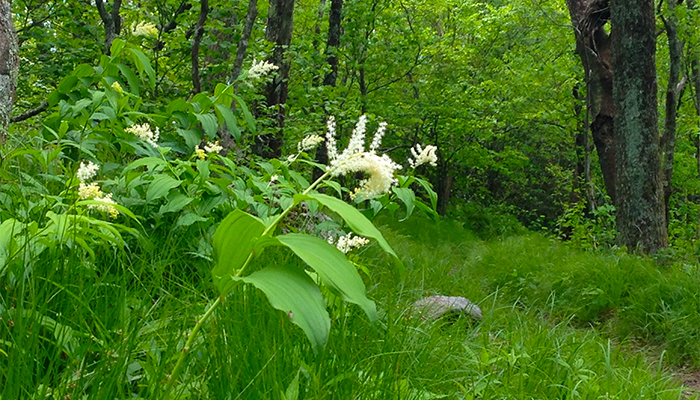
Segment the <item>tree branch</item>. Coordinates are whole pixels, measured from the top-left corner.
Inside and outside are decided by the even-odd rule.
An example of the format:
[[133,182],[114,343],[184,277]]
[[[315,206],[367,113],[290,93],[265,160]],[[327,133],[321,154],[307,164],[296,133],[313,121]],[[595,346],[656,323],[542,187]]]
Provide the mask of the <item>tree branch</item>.
[[42,104],[35,108],[19,115],[12,116],[10,119],[10,122],[13,123],[24,121],[41,113],[48,109],[48,102],[44,101]]

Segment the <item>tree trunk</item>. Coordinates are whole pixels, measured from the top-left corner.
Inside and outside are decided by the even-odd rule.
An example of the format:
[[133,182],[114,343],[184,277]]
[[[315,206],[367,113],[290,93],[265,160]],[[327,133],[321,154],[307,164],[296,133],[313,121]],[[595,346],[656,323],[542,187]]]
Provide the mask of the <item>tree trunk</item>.
[[103,22],[105,30],[105,54],[110,55],[110,51],[112,43],[115,38],[121,31],[121,19],[119,13],[122,2],[122,0],[114,0],[111,11],[108,13],[105,7],[104,0],[96,0],[96,5],[100,16]]
[[4,145],[7,135],[10,118],[15,98],[16,89],[19,67],[19,51],[16,32],[12,17],[12,3],[8,0],[0,0],[0,146]]
[[195,27],[195,31],[191,53],[193,89],[193,93],[201,93],[201,80],[199,72],[199,51],[200,45],[204,32],[204,28],[209,10],[208,4],[208,0],[201,0],[200,5],[201,5],[200,14]]
[[613,56],[615,113],[614,126],[616,157],[616,172],[617,226],[620,243],[630,250],[638,250],[644,253],[654,253],[668,245],[660,170],[660,155],[659,148],[655,50],[656,41],[654,4],[652,0],[615,0],[611,2],[612,34],[612,52]]
[[[243,62],[245,58],[250,37],[251,36],[253,27],[258,14],[257,4],[257,0],[250,0],[249,3],[245,22],[242,34],[238,44],[231,75],[230,82],[234,83],[237,92],[238,83],[235,82],[241,73]],[[235,100],[232,104],[232,108],[235,107]]]
[[661,142],[661,147],[664,153],[664,159],[662,173],[663,180],[665,212],[666,230],[670,222],[670,200],[672,193],[673,166],[675,150],[676,134],[677,108],[678,98],[686,81],[681,80],[681,67],[683,47],[683,42],[679,39],[678,32],[678,20],[675,13],[677,5],[676,0],[667,0],[668,16],[662,18],[665,28],[669,46],[669,76],[666,93],[665,116],[664,131]]
[[267,61],[278,66],[278,74],[274,77],[273,81],[266,86],[266,101],[268,108],[274,109],[272,117],[276,122],[276,133],[256,136],[256,142],[255,150],[257,154],[267,158],[280,158],[284,139],[285,105],[288,95],[288,77],[290,69],[290,63],[285,58],[286,51],[291,42],[292,36],[294,0],[270,0],[266,32],[266,40],[274,44],[273,54]]
[[604,26],[610,19],[608,4],[607,0],[566,0],[574,29],[576,41],[576,51],[581,59],[585,72],[587,99],[587,120],[591,121],[590,127],[594,143],[596,147],[607,194],[615,204],[615,156],[614,123],[615,110],[613,98],[613,78],[611,44],[610,36],[606,31]]
[[[696,53],[692,55],[691,62],[691,80],[694,92],[693,93],[693,98],[697,117],[700,117],[700,56]],[[697,131],[692,136],[693,142],[696,148],[696,160],[698,179],[700,179],[700,126]],[[700,212],[698,215],[698,225],[696,233],[696,237],[700,238]]]
[[[330,71],[324,76],[323,83],[324,86],[335,87],[337,83],[338,69],[338,51],[340,43],[341,28],[343,0],[331,0],[329,15],[329,25],[326,49],[326,60],[330,67]],[[322,141],[316,152],[315,161],[320,164],[328,164],[328,159],[326,142]],[[313,180],[317,179],[325,172],[317,168],[315,168],[313,174]]]

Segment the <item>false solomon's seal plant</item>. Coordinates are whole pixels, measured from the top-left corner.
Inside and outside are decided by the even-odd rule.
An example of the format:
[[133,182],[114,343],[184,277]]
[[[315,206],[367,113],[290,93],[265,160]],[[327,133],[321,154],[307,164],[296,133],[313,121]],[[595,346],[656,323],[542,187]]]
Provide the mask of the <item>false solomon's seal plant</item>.
[[[202,326],[236,286],[243,283],[255,286],[264,293],[273,307],[288,313],[290,320],[304,331],[316,352],[324,347],[330,331],[330,318],[320,289],[312,275],[344,300],[359,306],[373,322],[377,317],[375,303],[367,298],[364,284],[356,268],[346,257],[345,253],[321,238],[301,233],[278,233],[285,216],[302,202],[316,202],[339,215],[356,235],[375,240],[381,248],[393,258],[399,275],[403,274],[403,264],[378,230],[360,211],[340,199],[320,193],[315,190],[323,182],[344,174],[360,172],[368,175],[350,195],[354,197],[369,198],[388,193],[398,181],[394,173],[402,167],[386,155],[377,154],[386,126],[385,122],[380,124],[368,149],[365,149],[366,116],[361,116],[353,132],[347,148],[339,154],[336,147],[335,121],[332,116],[328,121],[326,138],[329,160],[325,173],[303,191],[295,195],[292,203],[279,213],[262,219],[236,208],[222,221],[212,238],[216,264],[212,270],[213,280],[220,294],[199,319],[189,335],[170,377],[167,394],[180,373],[186,357]],[[315,272],[309,275],[305,269],[292,265],[271,265],[249,273],[252,260],[267,248],[274,246],[287,247]],[[434,145],[413,152],[415,159],[409,162],[414,167],[426,163],[434,163],[436,159]],[[299,145],[299,152],[308,151],[324,139],[315,135],[306,137]],[[297,158],[293,156],[287,162],[292,162]]]

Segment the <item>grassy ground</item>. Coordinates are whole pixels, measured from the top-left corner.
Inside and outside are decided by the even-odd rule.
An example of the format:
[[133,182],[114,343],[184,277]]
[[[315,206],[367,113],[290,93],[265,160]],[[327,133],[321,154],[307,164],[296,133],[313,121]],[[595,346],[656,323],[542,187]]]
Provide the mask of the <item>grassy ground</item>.
[[[366,280],[370,298],[376,300],[381,320],[372,325],[355,305],[330,304],[333,323],[327,348],[315,356],[301,331],[290,323],[287,316],[270,308],[263,296],[252,288],[238,288],[202,332],[188,359],[184,384],[175,388],[181,399],[681,399],[685,395],[664,366],[699,363],[700,355],[699,287],[697,267],[682,265],[660,268],[649,262],[619,255],[578,252],[534,233],[482,241],[456,223],[445,221],[438,225],[418,217],[406,221],[380,220],[382,231],[409,268],[405,281],[397,282],[380,249],[370,246],[355,259],[371,272]],[[210,276],[204,232],[190,231],[188,235],[159,234],[130,252],[102,252],[90,263],[63,248],[45,252],[25,279],[3,278],[0,293],[0,393],[3,399],[94,399],[161,398],[175,359],[180,353],[188,330],[215,295]],[[459,319],[454,325],[434,324],[408,317],[411,302],[432,294],[465,296],[480,304],[485,316],[481,324]],[[293,258],[282,252],[269,255],[269,262],[293,262]],[[651,367],[649,353],[664,360]]]

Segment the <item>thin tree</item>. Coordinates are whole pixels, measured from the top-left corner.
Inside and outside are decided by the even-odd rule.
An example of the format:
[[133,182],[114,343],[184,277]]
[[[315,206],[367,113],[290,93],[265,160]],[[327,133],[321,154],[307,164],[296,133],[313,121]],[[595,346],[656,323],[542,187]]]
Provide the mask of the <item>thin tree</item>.
[[204,32],[204,28],[209,10],[208,0],[201,0],[200,5],[200,13],[196,24],[191,53],[191,72],[193,83],[193,93],[201,93],[201,80],[199,72],[199,53],[200,45]]
[[12,17],[12,4],[10,0],[0,0],[0,145],[4,145],[7,135],[7,131],[15,98],[17,81],[19,68],[19,51],[16,32]]
[[111,10],[108,12],[105,6],[104,0],[96,0],[96,6],[103,23],[105,31],[105,47],[104,52],[109,56],[112,43],[121,30],[121,19],[119,14],[122,0],[114,0]]
[[287,49],[291,43],[293,23],[294,0],[269,0],[269,6],[266,33],[266,40],[274,44],[274,51],[267,61],[279,67],[273,80],[265,87],[266,105],[272,112],[271,116],[275,123],[275,133],[256,136],[256,145],[254,149],[258,154],[267,158],[280,157],[284,140],[284,127],[286,111],[286,102],[288,95],[288,78],[291,65],[285,56]]
[[644,253],[654,253],[668,245],[660,169],[660,158],[658,128],[657,91],[655,57],[656,38],[655,16],[653,0],[616,0],[611,3],[612,33],[612,46],[614,81],[613,91],[615,110],[614,129],[616,157],[616,169],[617,227],[621,244]]
[[606,192],[614,204],[616,199],[615,190],[615,155],[614,122],[615,110],[613,98],[613,75],[611,45],[611,39],[606,29],[606,25],[610,19],[610,12],[608,0],[566,0],[572,22],[576,40],[576,51],[580,58],[584,69],[586,87],[587,129],[590,128],[604,180]]

